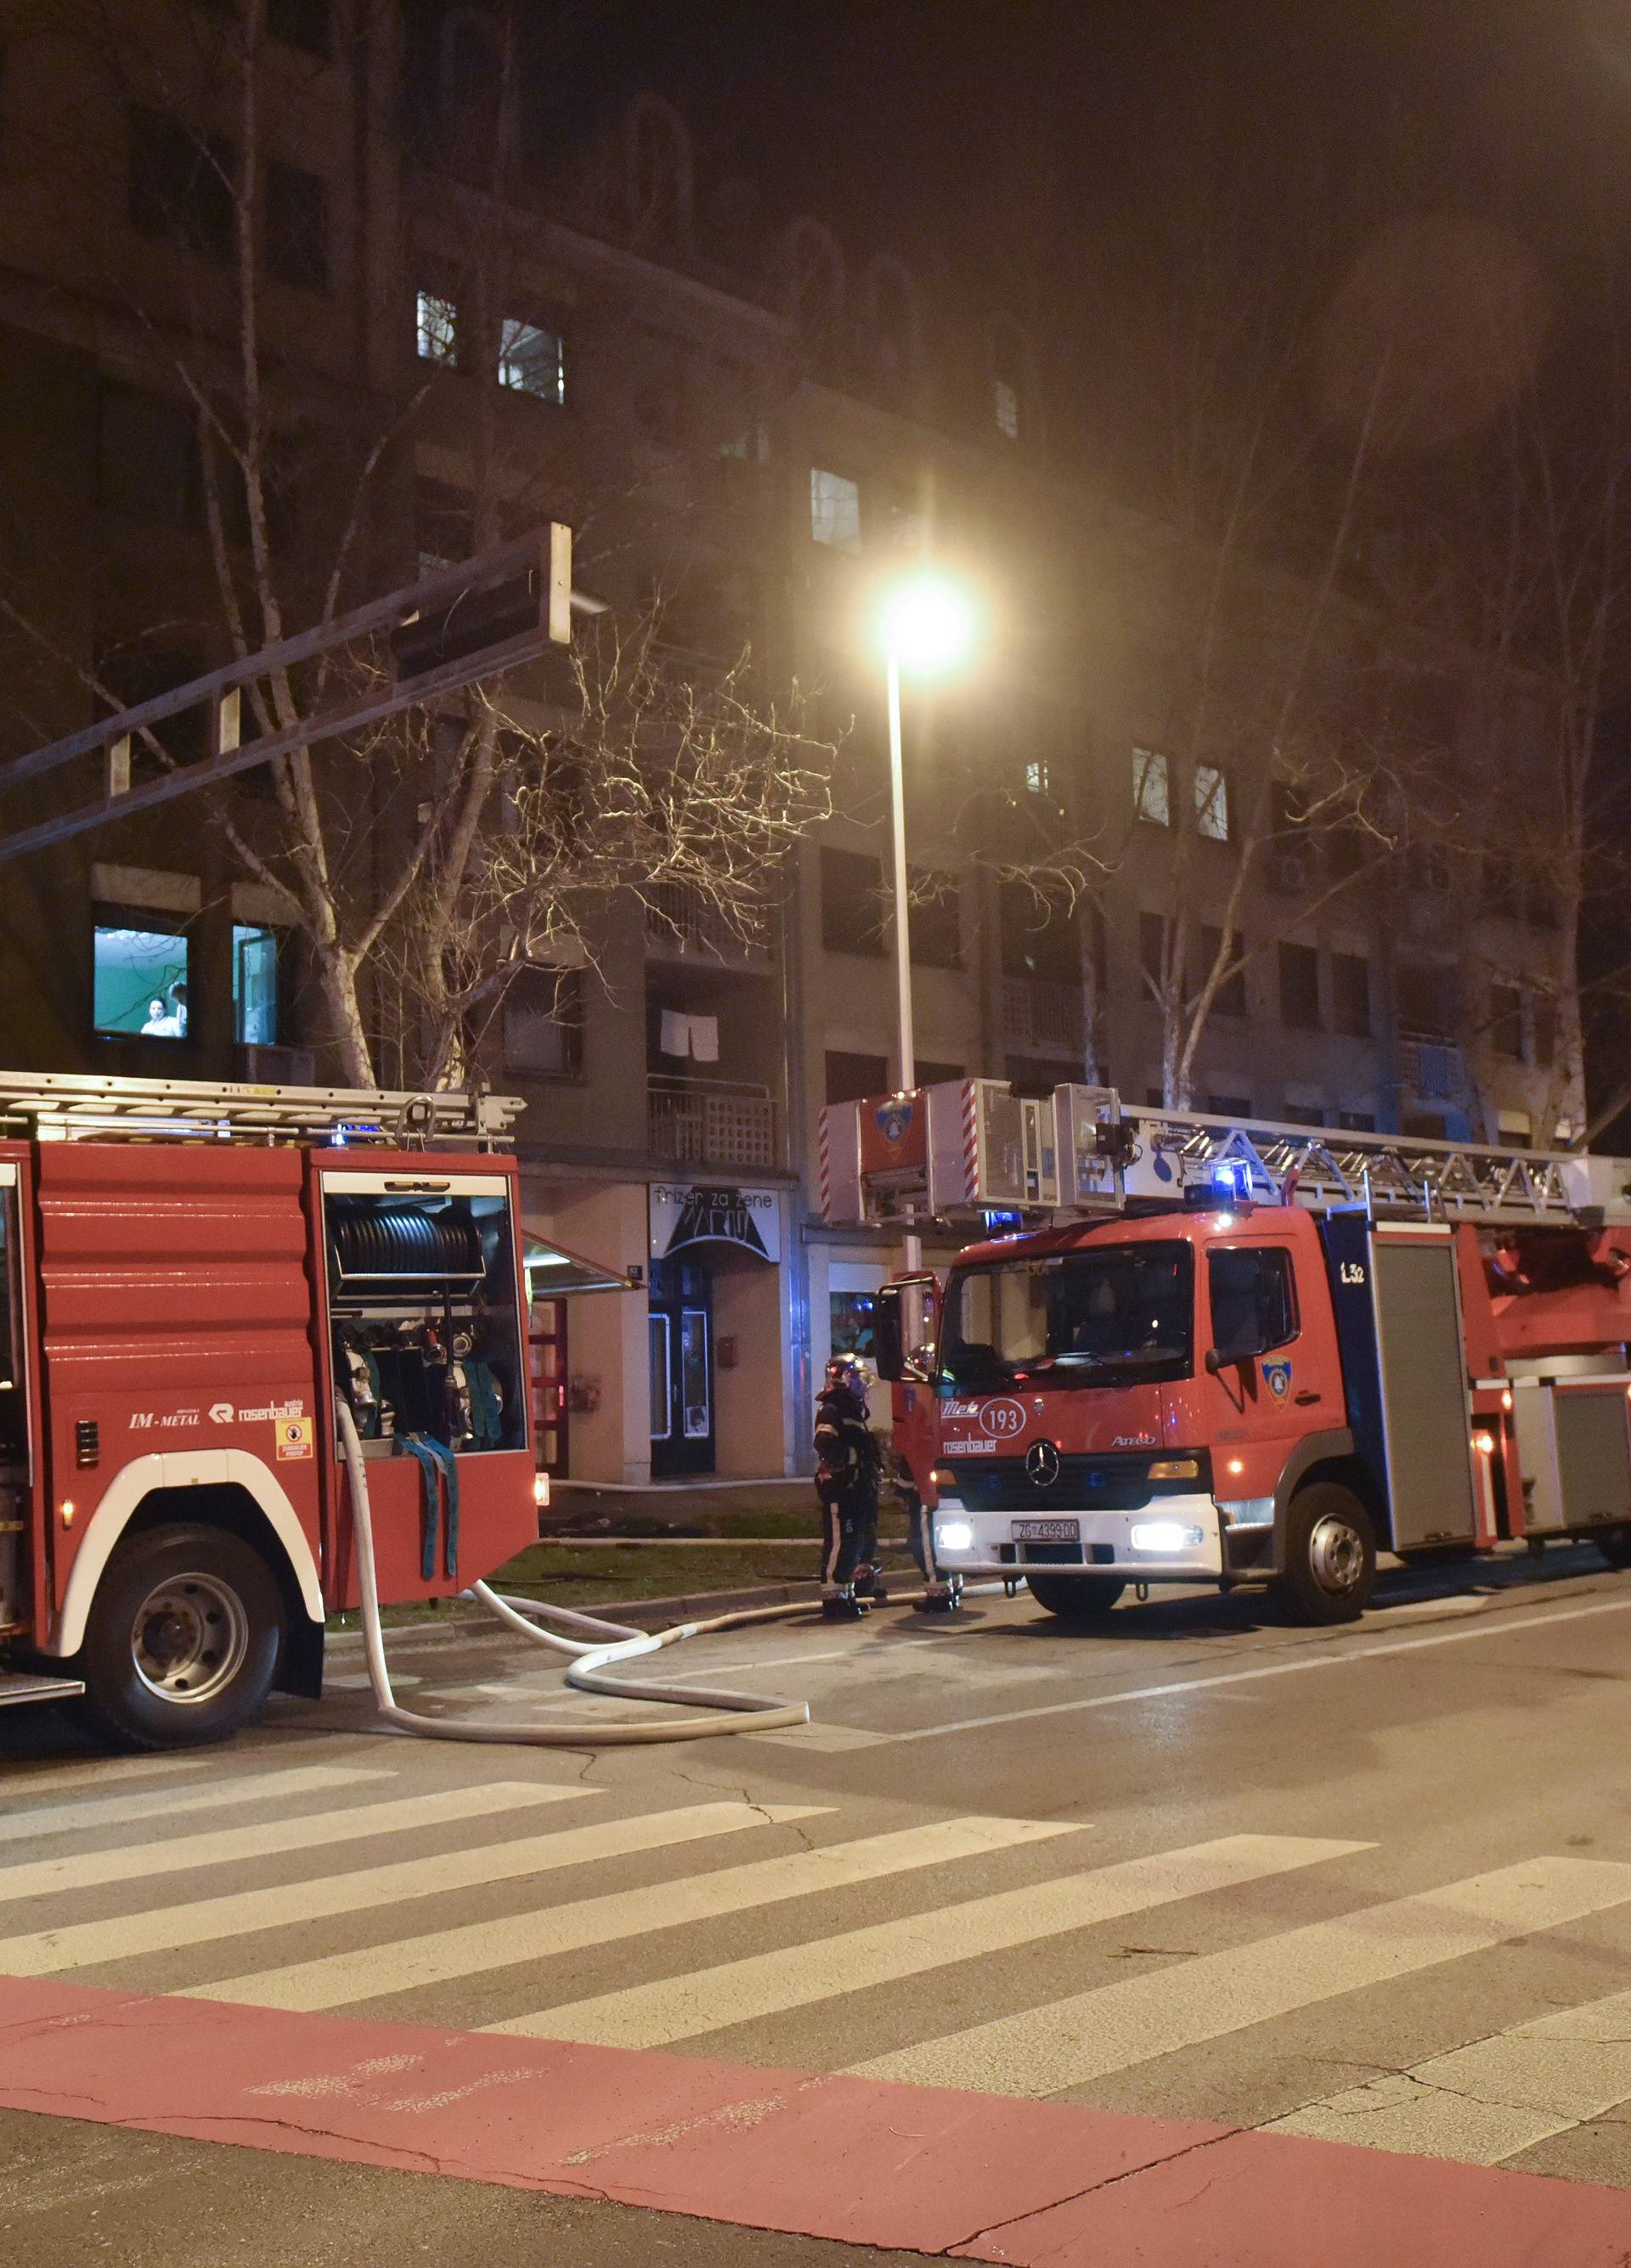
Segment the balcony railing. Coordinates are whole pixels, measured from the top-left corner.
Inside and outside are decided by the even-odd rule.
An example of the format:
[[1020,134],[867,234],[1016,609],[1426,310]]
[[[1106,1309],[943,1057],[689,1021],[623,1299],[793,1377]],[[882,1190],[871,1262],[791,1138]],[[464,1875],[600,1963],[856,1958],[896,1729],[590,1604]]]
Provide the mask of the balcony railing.
[[1398,1049],[1400,1079],[1421,1097],[1439,1100],[1454,1099],[1463,1093],[1465,1083],[1465,1056],[1460,1047],[1430,1035],[1401,1034]]
[[1084,1040],[1084,998],[1081,986],[1024,978],[1004,979],[1002,989],[1002,1020],[1005,1042],[1021,1049],[1040,1048],[1080,1054]]
[[746,938],[733,924],[682,885],[659,884],[651,892],[646,916],[647,950],[654,956],[764,969],[773,962],[772,932],[768,919],[745,922]]
[[767,1087],[747,1083],[653,1077],[648,1080],[648,1130],[651,1152],[654,1156],[678,1163],[775,1169],[778,1164],[774,1108]]

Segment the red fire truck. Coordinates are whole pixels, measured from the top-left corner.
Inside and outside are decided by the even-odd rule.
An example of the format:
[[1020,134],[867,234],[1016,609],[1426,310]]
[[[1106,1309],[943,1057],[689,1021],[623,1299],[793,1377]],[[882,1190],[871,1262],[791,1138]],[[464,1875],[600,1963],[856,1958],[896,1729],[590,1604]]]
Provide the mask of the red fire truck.
[[1112,1091],[1074,1085],[1034,1096],[991,1080],[966,1080],[828,1110],[823,1127],[823,1198],[830,1221],[875,1226],[998,1220],[1004,1230],[958,1253],[940,1294],[931,1276],[888,1285],[876,1316],[881,1373],[895,1382],[896,1445],[933,1512],[935,1554],[948,1576],[1000,1574],[1055,1615],[1085,1620],[1108,1611],[1129,1584],[1274,1585],[1298,1619],[1325,1624],[1358,1617],[1371,1593],[1379,1548],[1407,1558],[1487,1551],[1504,1540],[1590,1536],[1615,1567],[1631,1565],[1631,1161],[1282,1126],[1124,1104]]
[[515,1162],[499,1146],[520,1105],[502,1099],[0,1074],[0,1705],[79,1696],[106,1734],[130,1748],[160,1748],[220,1738],[249,1717],[273,1687],[314,1696],[321,1688],[325,1616],[359,1603],[355,1534],[336,1440],[336,1393],[350,1401],[368,1464],[381,1599],[398,1602],[447,1596],[496,1569],[536,1536]]

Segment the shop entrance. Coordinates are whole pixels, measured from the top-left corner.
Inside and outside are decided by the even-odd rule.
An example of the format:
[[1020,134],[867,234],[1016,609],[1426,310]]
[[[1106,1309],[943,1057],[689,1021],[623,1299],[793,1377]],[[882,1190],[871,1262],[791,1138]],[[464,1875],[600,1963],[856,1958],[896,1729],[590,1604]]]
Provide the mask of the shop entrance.
[[535,1300],[530,1307],[528,1373],[538,1467],[554,1477],[567,1472],[568,1446],[567,1383],[567,1301],[563,1299]]
[[648,1326],[651,1410],[651,1460],[653,1476],[709,1473],[715,1469],[716,1427],[713,1384],[712,1285],[707,1262],[690,1256],[652,1262]]

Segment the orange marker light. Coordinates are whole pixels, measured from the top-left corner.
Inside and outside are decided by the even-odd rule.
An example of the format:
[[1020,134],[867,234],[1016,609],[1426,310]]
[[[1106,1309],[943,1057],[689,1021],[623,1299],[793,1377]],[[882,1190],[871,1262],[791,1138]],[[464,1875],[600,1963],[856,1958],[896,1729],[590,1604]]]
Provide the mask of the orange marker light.
[[1489,1454],[1493,1453],[1494,1447],[1494,1436],[1487,1432],[1479,1432],[1472,1437],[1472,1447],[1482,1454]]
[[76,1515],[77,1506],[72,1499],[63,1499],[59,1506],[59,1513],[62,1523],[64,1528],[71,1528]]
[[1239,1476],[1244,1471],[1244,1462],[1241,1458],[1233,1458],[1228,1461],[1227,1470],[1232,1476]]
[[1510,1389],[1507,1389],[1502,1392],[1501,1398],[1501,1406],[1503,1411],[1510,1411],[1513,1406],[1513,1397]]

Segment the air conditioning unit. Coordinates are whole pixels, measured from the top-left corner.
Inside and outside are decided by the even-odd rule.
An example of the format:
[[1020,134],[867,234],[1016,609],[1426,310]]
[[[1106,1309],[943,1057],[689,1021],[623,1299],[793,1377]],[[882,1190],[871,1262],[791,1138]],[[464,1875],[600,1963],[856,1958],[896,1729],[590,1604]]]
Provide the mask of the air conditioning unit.
[[247,1042],[243,1048],[244,1076],[247,1081],[257,1084],[308,1087],[317,1085],[314,1053],[309,1049]]
[[1271,870],[1273,887],[1283,895],[1294,896],[1303,895],[1309,888],[1312,874],[1312,859],[1310,852],[1300,850],[1281,850],[1273,855]]

